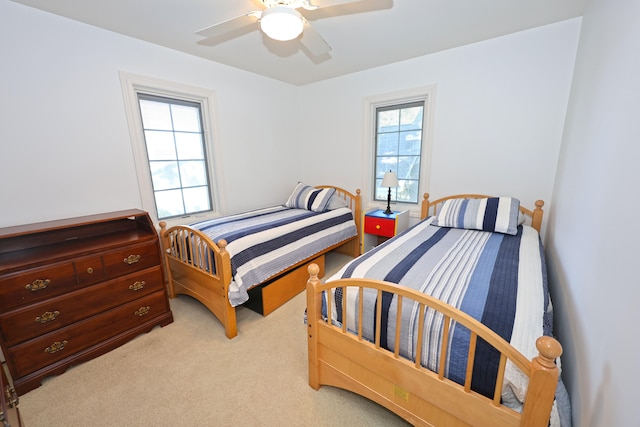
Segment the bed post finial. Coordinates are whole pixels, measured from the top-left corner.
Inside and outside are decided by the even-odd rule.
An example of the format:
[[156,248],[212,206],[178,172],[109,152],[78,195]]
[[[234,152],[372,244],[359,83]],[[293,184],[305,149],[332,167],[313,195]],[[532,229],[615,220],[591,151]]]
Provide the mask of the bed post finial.
[[309,265],[307,270],[308,270],[309,275],[310,275],[308,283],[314,285],[314,286],[320,282],[318,276],[320,269],[318,265],[314,263],[313,263]]

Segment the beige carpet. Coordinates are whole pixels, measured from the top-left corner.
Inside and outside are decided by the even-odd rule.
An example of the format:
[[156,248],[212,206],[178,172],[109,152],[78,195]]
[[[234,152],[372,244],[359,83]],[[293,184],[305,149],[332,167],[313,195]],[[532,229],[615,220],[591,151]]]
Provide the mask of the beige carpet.
[[[70,369],[62,375],[46,379],[40,387],[20,397],[20,409],[27,427],[124,426],[407,426],[406,422],[377,404],[347,391],[326,386],[317,391],[308,386],[306,334],[303,316],[306,302],[303,292],[265,318],[241,306],[237,311],[239,335],[231,341],[226,338],[221,324],[199,302],[182,295],[170,302],[175,322],[163,328],[157,328],[102,356]],[[337,270],[348,258],[331,253],[327,258],[327,275]]]

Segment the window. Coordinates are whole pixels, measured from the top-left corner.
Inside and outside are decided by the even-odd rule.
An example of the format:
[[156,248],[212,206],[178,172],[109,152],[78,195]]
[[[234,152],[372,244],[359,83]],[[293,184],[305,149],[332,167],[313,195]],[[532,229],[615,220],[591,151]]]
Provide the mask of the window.
[[380,207],[386,207],[388,188],[381,187],[384,174],[391,170],[397,174],[399,186],[391,189],[392,203],[397,205],[393,210],[410,210],[412,216],[420,214],[419,209],[423,194],[428,191],[428,180],[431,163],[431,139],[432,141],[436,85],[432,85],[368,97],[364,99],[365,115],[366,142],[365,152],[371,167],[366,171],[370,204]]
[[384,189],[381,185],[384,174],[389,171],[395,172],[398,178],[399,187],[390,189],[393,202],[418,203],[422,148],[423,143],[422,135],[424,108],[424,101],[419,101],[405,104],[380,107],[376,108],[376,128],[375,137],[376,141],[375,168],[375,192],[374,201],[386,201],[388,196],[388,189]]
[[138,97],[146,148],[158,219],[166,219],[172,217],[203,212],[211,210],[211,202],[208,170],[205,153],[206,149],[199,103],[161,97],[139,93]]
[[215,135],[215,93],[209,90],[121,72],[120,76],[137,174],[142,208],[149,212],[154,221],[165,220],[170,224],[180,222],[192,222],[217,215],[220,210],[219,188],[221,165],[216,162],[217,139]]

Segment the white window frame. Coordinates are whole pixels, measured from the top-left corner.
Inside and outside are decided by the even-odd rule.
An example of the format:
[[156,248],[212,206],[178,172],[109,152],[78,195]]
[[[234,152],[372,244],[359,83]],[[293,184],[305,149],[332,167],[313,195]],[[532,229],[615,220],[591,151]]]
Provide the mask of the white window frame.
[[223,210],[221,204],[224,199],[222,192],[224,188],[222,177],[222,166],[219,162],[217,136],[216,100],[214,91],[120,71],[120,78],[133,153],[138,179],[139,192],[143,210],[148,212],[154,223],[158,223],[157,213],[151,177],[138,101],[138,93],[151,94],[171,98],[182,99],[199,103],[202,110],[203,133],[205,138],[207,163],[209,170],[212,211],[196,214],[187,215],[163,220],[170,226],[178,224],[192,223],[209,218],[218,217]]
[[422,194],[429,192],[429,179],[431,172],[431,157],[435,111],[436,84],[422,87],[367,97],[364,101],[365,148],[363,151],[366,157],[365,162],[365,176],[363,180],[366,184],[364,189],[367,195],[367,210],[374,209],[386,209],[386,202],[374,201],[375,193],[373,186],[375,179],[376,108],[420,101],[424,101],[423,126],[421,160],[419,183],[419,195],[417,205],[412,203],[392,202],[391,210],[410,210],[410,216],[419,218],[421,214],[421,208]]

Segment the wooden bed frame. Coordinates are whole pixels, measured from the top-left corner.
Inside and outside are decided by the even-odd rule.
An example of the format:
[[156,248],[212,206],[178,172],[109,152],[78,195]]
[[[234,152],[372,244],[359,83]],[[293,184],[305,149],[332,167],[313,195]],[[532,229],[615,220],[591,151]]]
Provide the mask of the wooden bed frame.
[[[343,279],[324,284],[320,283],[317,266],[311,265],[308,270],[310,275],[307,286],[308,360],[310,386],[317,390],[322,385],[330,385],[351,391],[375,401],[415,425],[434,426],[548,426],[559,373],[554,361],[562,354],[562,346],[553,337],[539,337],[535,344],[540,354],[530,361],[507,342],[484,325],[466,314],[434,298],[403,286],[369,279]],[[362,293],[365,288],[377,290],[379,300],[383,291],[395,294],[397,298],[408,299],[418,302],[422,314],[427,307],[442,312],[445,317],[442,342],[446,343],[452,321],[457,322],[472,331],[468,356],[467,375],[463,386],[444,377],[443,361],[446,356],[446,347],[441,349],[442,355],[439,372],[430,371],[420,365],[420,354],[416,356],[417,363],[380,347],[380,326],[373,343],[363,339],[361,329],[355,333],[346,331],[346,325],[336,326],[322,319],[322,292],[341,287],[357,287],[362,299]],[[480,337],[501,353],[497,383],[492,400],[471,390],[471,375],[475,352],[475,343]],[[529,376],[529,384],[522,412],[517,412],[501,404],[501,394],[507,358]],[[425,193],[422,209],[422,218],[448,198],[479,198],[488,196],[467,194],[441,198],[430,203]],[[533,211],[521,208],[531,219],[532,226],[539,231],[543,213],[540,199]],[[421,348],[423,325],[420,321],[417,347]],[[354,314],[362,325],[362,304]],[[348,309],[345,297],[342,308],[345,318]],[[380,304],[376,316],[377,325],[381,322]],[[396,330],[395,336],[400,337],[400,331]],[[326,316],[331,319],[331,311]]]
[[[227,242],[223,239],[216,243],[199,231],[187,225],[180,225],[168,228],[166,222],[160,221],[160,238],[164,255],[165,268],[167,273],[169,298],[174,298],[179,294],[189,295],[204,304],[223,324],[226,336],[231,339],[237,335],[236,313],[228,298],[229,288],[232,278],[230,256],[226,249]],[[271,312],[305,289],[305,280],[307,276],[307,267],[312,263],[320,265],[319,276],[324,275],[324,254],[332,250],[355,257],[359,256],[361,252],[360,241],[362,208],[360,190],[356,190],[355,195],[339,187],[327,186],[319,186],[315,188],[336,188],[335,193],[344,200],[353,212],[357,230],[357,235],[322,251],[302,261],[250,290],[250,300],[244,304],[266,316]],[[215,265],[215,272],[211,273],[210,265]]]

